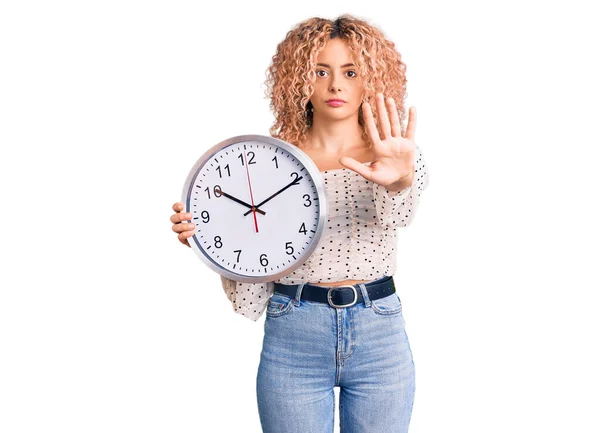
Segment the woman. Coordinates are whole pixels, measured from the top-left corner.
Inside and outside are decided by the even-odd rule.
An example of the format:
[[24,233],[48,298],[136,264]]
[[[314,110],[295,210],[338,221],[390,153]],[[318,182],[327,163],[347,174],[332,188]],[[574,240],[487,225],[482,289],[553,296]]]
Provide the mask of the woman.
[[[271,135],[295,145],[311,157],[323,175],[327,193],[329,218],[318,246],[302,266],[279,280],[264,284],[242,283],[222,277],[223,286],[236,311],[256,321],[266,309],[265,333],[257,379],[258,408],[263,432],[333,432],[334,414],[334,386],[340,387],[340,432],[407,432],[412,411],[415,385],[413,359],[404,327],[401,303],[392,278],[396,265],[396,228],[408,225],[414,216],[420,195],[428,183],[428,173],[420,150],[414,142],[416,123],[415,109],[411,107],[407,127],[404,131],[406,86],[405,66],[394,46],[378,29],[348,14],[333,20],[311,18],[297,25],[278,46],[267,78],[268,94],[276,120],[270,131]],[[180,241],[189,246],[187,239],[195,233],[190,214],[182,214],[183,203],[173,204],[171,221]]]

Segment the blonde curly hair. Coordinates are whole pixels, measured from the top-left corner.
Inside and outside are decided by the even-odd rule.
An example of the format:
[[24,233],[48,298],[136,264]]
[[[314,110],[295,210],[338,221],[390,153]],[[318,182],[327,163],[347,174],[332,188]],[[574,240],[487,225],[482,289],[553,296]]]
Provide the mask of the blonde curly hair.
[[[348,14],[344,14],[333,20],[314,17],[301,22],[288,32],[284,40],[279,43],[271,64],[267,70],[266,95],[270,100],[270,107],[276,119],[270,129],[271,136],[296,145],[305,141],[307,130],[312,126],[312,104],[309,100],[314,90],[313,84],[316,78],[316,66],[318,54],[323,50],[329,39],[340,38],[348,44],[364,82],[364,91],[363,102],[371,102],[376,94],[381,92],[387,97],[392,97],[395,101],[402,127],[402,136],[405,134],[404,122],[406,118],[404,101],[406,97],[406,65],[402,62],[400,53],[395,49],[395,44],[387,39],[380,30],[364,21]],[[362,138],[370,143],[364,124],[362,110],[359,110],[359,123],[363,129]],[[372,104],[374,117],[377,126],[377,111]]]

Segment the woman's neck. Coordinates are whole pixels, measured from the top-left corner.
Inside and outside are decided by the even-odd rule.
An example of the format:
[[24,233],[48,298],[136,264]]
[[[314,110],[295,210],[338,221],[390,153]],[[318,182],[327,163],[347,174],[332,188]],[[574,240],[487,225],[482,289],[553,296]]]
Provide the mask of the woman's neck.
[[341,156],[353,153],[360,149],[366,149],[370,145],[362,139],[362,128],[355,117],[333,122],[326,122],[315,119],[315,121],[307,133],[304,147],[308,148],[323,155]]

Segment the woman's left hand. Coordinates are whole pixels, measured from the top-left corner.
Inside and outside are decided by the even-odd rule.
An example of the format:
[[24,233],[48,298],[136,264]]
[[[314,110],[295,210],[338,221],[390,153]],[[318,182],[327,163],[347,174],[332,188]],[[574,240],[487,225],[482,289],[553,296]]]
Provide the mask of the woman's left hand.
[[393,98],[389,98],[385,101],[382,93],[378,93],[375,98],[381,134],[384,136],[381,138],[375,124],[370,104],[366,102],[362,104],[363,115],[368,134],[373,146],[374,158],[371,164],[367,166],[353,158],[345,156],[339,159],[340,164],[358,173],[368,180],[386,187],[389,191],[400,191],[411,185],[414,175],[414,154],[416,146],[413,140],[416,128],[416,109],[410,106],[409,117],[405,137],[402,137],[402,131],[398,113]]

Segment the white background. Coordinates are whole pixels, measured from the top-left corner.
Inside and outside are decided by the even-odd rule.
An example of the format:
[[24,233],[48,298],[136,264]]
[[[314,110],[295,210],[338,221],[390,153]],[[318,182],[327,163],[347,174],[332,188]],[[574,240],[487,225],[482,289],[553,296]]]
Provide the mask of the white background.
[[0,8],[0,178],[2,190],[0,328],[0,432],[260,432],[254,385],[262,342],[264,315],[257,323],[234,313],[220,285],[220,278],[175,238],[169,219],[190,168],[205,150],[222,139],[241,134],[267,134],[273,120],[264,91],[265,72],[278,44],[295,24],[312,16],[332,18],[348,12],[379,26],[401,52],[408,68],[408,104],[418,107],[417,141],[430,168],[430,183],[412,226],[399,230],[397,283],[416,368],[417,388],[410,433],[455,432],[599,432],[598,242],[597,185],[599,71],[596,18],[583,2],[367,1],[283,3],[178,2],[174,1],[3,2]]

